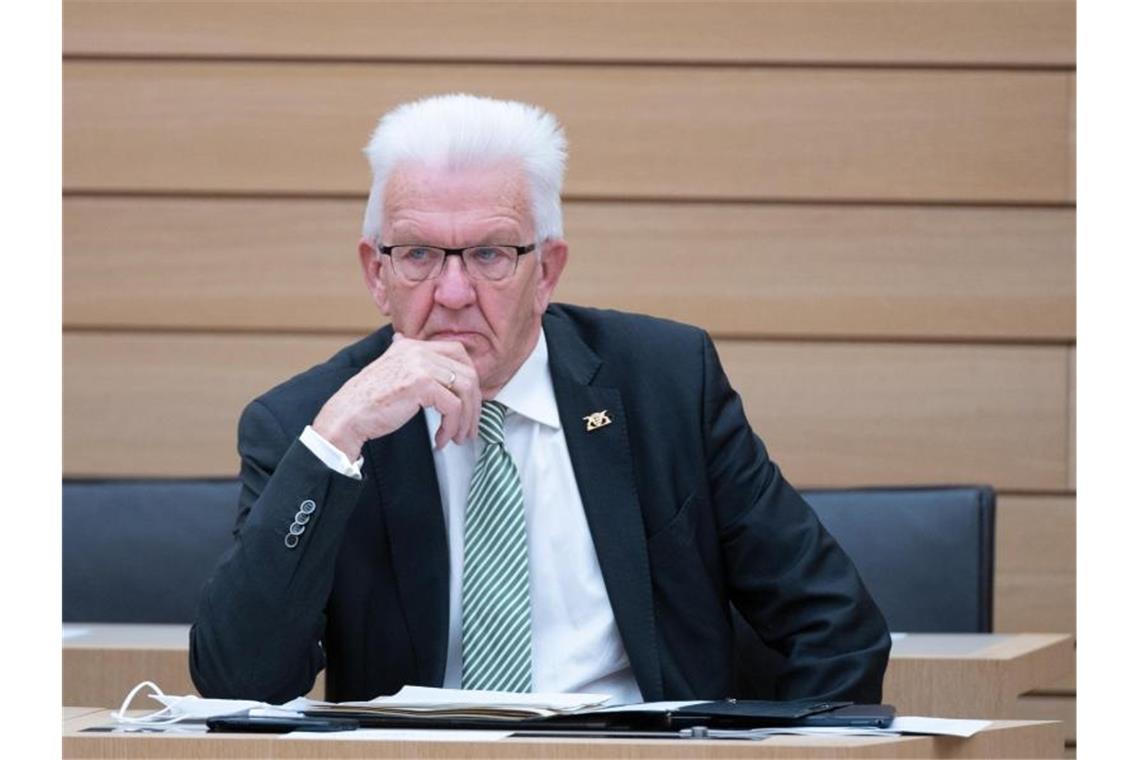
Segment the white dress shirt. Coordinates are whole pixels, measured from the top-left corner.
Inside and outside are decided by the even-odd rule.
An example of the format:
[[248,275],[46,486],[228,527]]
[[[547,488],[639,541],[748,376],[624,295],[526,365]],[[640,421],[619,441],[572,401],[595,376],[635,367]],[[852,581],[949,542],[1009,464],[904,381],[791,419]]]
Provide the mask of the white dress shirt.
[[[532,631],[533,690],[537,692],[592,692],[612,695],[612,704],[643,701],[617,628],[581,500],[560,421],[550,373],[545,335],[542,331],[533,352],[495,398],[509,409],[504,424],[505,446],[520,472],[527,529]],[[451,442],[433,453],[448,536],[450,564],[449,635],[444,687],[459,688],[461,684],[463,533],[467,493],[481,443],[477,438],[460,445]],[[355,463],[308,427],[300,440],[334,470],[359,479],[360,458]],[[437,411],[426,408],[426,433],[432,442],[441,420]]]

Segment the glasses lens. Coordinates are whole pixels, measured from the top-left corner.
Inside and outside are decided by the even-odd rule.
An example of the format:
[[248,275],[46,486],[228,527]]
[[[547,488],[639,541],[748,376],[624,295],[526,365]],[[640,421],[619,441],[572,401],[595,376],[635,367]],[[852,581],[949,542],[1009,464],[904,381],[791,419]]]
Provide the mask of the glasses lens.
[[474,277],[487,280],[501,280],[511,275],[515,270],[517,254],[513,248],[498,246],[480,246],[465,249],[463,253],[464,262],[468,272]]
[[422,246],[398,246],[393,248],[391,253],[397,272],[402,276],[414,281],[419,281],[435,276],[438,272],[445,254],[441,249]]

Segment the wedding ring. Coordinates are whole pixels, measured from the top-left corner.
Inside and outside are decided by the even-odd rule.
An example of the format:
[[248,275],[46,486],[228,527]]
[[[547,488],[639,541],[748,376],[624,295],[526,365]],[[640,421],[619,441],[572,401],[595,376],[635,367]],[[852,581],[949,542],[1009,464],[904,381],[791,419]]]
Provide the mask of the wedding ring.
[[457,376],[455,372],[451,370],[450,376],[445,385],[446,389],[450,391],[453,389],[453,386]]

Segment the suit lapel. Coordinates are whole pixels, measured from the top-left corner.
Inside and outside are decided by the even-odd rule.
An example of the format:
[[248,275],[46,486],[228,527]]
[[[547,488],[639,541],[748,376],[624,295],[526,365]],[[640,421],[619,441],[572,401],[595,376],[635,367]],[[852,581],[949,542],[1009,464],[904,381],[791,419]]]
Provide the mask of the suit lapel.
[[[657,642],[649,564],[641,510],[636,487],[626,419],[619,390],[594,383],[602,362],[581,340],[566,319],[549,311],[544,318],[551,373],[566,443],[615,619],[644,699],[651,702],[664,698]],[[611,422],[588,431],[585,417],[604,411]]]
[[384,511],[398,591],[405,614],[421,683],[442,687],[445,672],[449,615],[449,557],[442,507],[429,438],[426,431],[424,415],[422,411],[393,434],[369,442],[366,447],[376,481],[380,504]]

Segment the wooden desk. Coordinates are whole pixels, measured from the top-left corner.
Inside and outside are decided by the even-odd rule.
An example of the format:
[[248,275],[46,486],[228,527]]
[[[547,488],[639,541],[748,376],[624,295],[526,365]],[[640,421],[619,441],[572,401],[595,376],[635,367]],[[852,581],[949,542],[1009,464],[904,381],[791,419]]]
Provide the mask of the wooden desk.
[[1016,718],[1022,713],[1018,697],[1032,690],[1044,688],[1070,675],[1075,667],[1075,651],[1072,637],[1065,634],[909,634],[894,641],[884,683],[884,702],[894,704],[901,714],[952,717]]
[[637,739],[509,738],[495,742],[470,742],[344,738],[352,734],[337,734],[328,739],[310,740],[268,735],[82,733],[83,728],[112,724],[108,711],[79,714],[63,722],[63,757],[149,758],[153,757],[210,758],[260,757],[271,758],[467,758],[493,760],[509,758],[687,758],[990,758],[1059,757],[1061,751],[1060,726],[1057,722],[1001,721],[970,738],[912,736],[904,737],[775,737],[756,742]]
[[[1073,637],[1061,634],[910,634],[895,640],[884,684],[884,701],[895,705],[901,714],[955,717],[1019,718],[1015,700],[1023,693],[1047,686],[1071,673],[1074,667]],[[130,689],[143,680],[155,681],[167,694],[196,694],[188,672],[188,625],[69,624],[64,626],[63,653],[63,704],[117,708]],[[320,675],[310,696],[323,699],[323,679]]]
[[[65,705],[97,705],[101,707],[117,709],[130,690],[138,683],[149,680],[157,684],[165,693],[178,695],[197,694],[189,673],[188,656],[189,626],[184,624],[168,625],[146,624],[64,624],[63,629],[63,701]],[[319,676],[309,696],[315,699],[324,699],[323,672]]]

